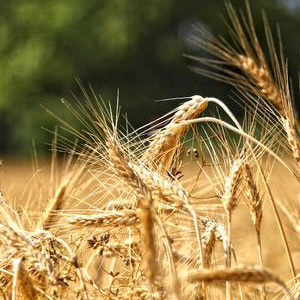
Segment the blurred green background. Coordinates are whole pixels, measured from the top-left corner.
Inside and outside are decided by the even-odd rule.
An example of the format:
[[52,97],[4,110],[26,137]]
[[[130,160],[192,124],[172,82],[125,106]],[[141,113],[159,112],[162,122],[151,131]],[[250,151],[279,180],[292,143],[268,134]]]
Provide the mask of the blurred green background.
[[[188,42],[191,25],[195,23],[203,25],[216,34],[229,35],[221,17],[226,15],[225,6],[222,0],[203,0],[191,1],[154,0],[150,1],[132,0],[90,0],[86,1],[74,0],[59,1],[55,0],[32,1],[22,0],[8,0],[0,2],[0,128],[1,132],[0,147],[0,155],[26,155],[31,152],[32,138],[36,141],[39,152],[47,152],[49,147],[45,144],[51,140],[51,134],[40,127],[52,129],[58,122],[46,113],[41,105],[49,108],[60,115],[64,115],[59,98],[65,98],[72,102],[75,95],[79,97],[81,93],[75,79],[76,75],[86,87],[90,83],[95,92],[101,94],[104,99],[108,101],[116,99],[118,88],[120,92],[120,99],[123,109],[128,112],[128,118],[134,126],[140,126],[174,107],[178,102],[163,102],[155,103],[155,99],[186,96],[196,94],[219,97],[229,102],[230,88],[199,75],[193,74],[188,68],[189,62],[181,55],[185,53],[204,54]],[[264,37],[261,10],[265,10],[273,25],[280,24],[284,47],[289,60],[291,76],[297,83],[298,56],[300,35],[300,1],[258,0],[250,1],[259,36]],[[244,1],[231,1],[236,8],[245,9]]]

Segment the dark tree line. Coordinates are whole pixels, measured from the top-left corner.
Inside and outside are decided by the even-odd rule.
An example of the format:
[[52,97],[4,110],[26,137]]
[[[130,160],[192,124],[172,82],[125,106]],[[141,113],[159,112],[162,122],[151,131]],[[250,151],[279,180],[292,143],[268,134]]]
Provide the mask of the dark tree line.
[[[30,151],[32,139],[35,139],[41,148],[47,149],[43,142],[51,139],[50,134],[40,128],[44,127],[52,129],[57,122],[42,109],[41,104],[63,115],[59,98],[63,97],[72,101],[72,93],[80,98],[80,91],[75,79],[77,75],[85,85],[91,84],[94,90],[108,100],[115,100],[119,88],[121,104],[134,126],[139,126],[174,107],[173,102],[155,103],[155,99],[197,94],[220,97],[228,100],[229,88],[224,85],[192,73],[187,66],[190,62],[183,58],[182,53],[187,52],[197,53],[198,50],[190,46],[186,40],[191,24],[199,22],[217,34],[227,34],[221,15],[226,17],[225,6],[221,0],[199,1],[182,1],[160,0],[145,1],[135,0],[96,0],[82,1],[68,0],[64,1],[48,0],[41,1],[9,0],[0,2],[0,128],[1,132],[0,151],[4,154],[24,154]],[[272,24],[280,23],[282,31],[283,42],[290,62],[292,76],[297,80],[298,53],[300,32],[300,13],[286,9],[278,0],[262,0],[251,3],[259,35],[263,37],[263,25],[261,19],[261,9],[265,10]],[[244,9],[243,1],[233,0],[235,7]]]

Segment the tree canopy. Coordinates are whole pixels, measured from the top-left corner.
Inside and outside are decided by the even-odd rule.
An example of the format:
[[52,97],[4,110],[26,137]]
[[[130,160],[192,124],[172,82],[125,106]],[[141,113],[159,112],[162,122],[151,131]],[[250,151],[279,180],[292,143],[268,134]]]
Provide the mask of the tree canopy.
[[[120,92],[120,101],[134,126],[139,126],[169,110],[174,105],[172,102],[154,103],[155,99],[198,94],[207,96],[211,95],[226,98],[229,91],[225,86],[191,72],[182,54],[191,51],[197,52],[197,49],[190,49],[185,37],[192,22],[200,22],[217,34],[225,34],[226,30],[222,17],[226,17],[224,2],[219,0],[203,1],[182,1],[160,0],[145,1],[103,0],[76,1],[72,0],[59,1],[55,0],[34,1],[18,0],[9,0],[0,2],[0,64],[1,68],[0,87],[0,127],[1,131],[0,152],[8,154],[23,154],[30,151],[32,138],[37,140],[40,145],[50,140],[49,134],[40,127],[52,128],[57,122],[42,109],[41,105],[60,112],[59,98],[73,99],[73,94],[80,97],[79,87],[75,79],[77,75],[86,87],[89,83],[96,93],[101,94],[106,101],[116,99],[118,88]],[[271,0],[262,0],[251,3],[259,35],[264,36],[260,10],[265,10],[272,24],[280,23],[283,41],[290,63],[292,76],[297,76],[300,19],[295,6],[284,7],[281,1]],[[245,9],[243,1],[231,1],[235,7]],[[143,109],[143,114],[138,113]]]

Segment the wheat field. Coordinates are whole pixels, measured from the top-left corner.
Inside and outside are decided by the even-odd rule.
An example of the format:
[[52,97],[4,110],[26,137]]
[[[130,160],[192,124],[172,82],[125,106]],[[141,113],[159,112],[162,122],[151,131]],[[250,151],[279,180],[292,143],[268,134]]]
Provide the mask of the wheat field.
[[[299,299],[300,192],[300,145],[297,120],[292,104],[294,100],[289,79],[287,64],[282,48],[277,52],[266,16],[264,19],[269,53],[262,51],[248,3],[244,15],[239,15],[231,5],[227,4],[232,42],[213,36],[202,28],[196,28],[192,40],[200,48],[215,56],[213,58],[189,57],[204,66],[192,68],[197,72],[232,85],[237,102],[244,108],[245,116],[242,121],[236,118],[221,99],[196,95],[180,99],[173,111],[138,129],[133,129],[120,107],[119,103],[112,105],[102,100],[91,91],[83,90],[84,99],[75,102],[62,101],[81,126],[81,131],[61,120],[63,127],[74,136],[74,140],[54,131],[51,163],[39,163],[35,156],[32,165],[3,161],[1,171],[0,234],[0,299],[27,299],[183,299]],[[220,111],[227,115],[226,122]]]

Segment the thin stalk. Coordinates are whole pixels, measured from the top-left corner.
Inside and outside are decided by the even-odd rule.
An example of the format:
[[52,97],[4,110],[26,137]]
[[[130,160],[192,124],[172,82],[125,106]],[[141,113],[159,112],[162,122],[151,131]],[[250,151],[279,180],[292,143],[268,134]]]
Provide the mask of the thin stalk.
[[176,268],[174,262],[173,252],[172,249],[168,236],[161,219],[157,214],[156,216],[156,221],[160,230],[161,230],[161,234],[164,241],[164,246],[169,264],[170,273],[171,277],[171,292],[173,297],[171,298],[174,300],[179,300],[181,299],[180,290],[181,289],[179,279],[178,281],[178,276]]
[[[256,231],[257,242],[258,248],[258,252],[260,267],[263,268],[263,264],[262,251],[261,238],[260,229],[256,229],[255,231]],[[263,284],[262,291],[262,295],[264,300],[266,300],[266,295],[265,284]]]
[[248,140],[255,143],[255,144],[259,146],[278,161],[281,165],[285,167],[289,172],[290,173],[298,178],[297,176],[282,159],[266,146],[253,137],[241,130],[231,125],[226,122],[213,117],[204,117],[200,118],[197,118],[192,120],[184,121],[175,125],[180,126],[183,122],[184,124],[201,123],[215,123],[225,127],[226,128],[244,137]]
[[276,220],[281,236],[283,243],[287,256],[289,264],[290,270],[295,281],[296,283],[296,272],[295,268],[290,249],[288,244],[286,235],[284,231],[282,222],[279,215],[275,200],[270,189],[268,185],[265,177],[260,166],[258,164],[258,168],[262,178],[264,186],[267,192],[268,197],[273,209]]
[[[232,215],[230,211],[227,210],[226,212],[227,220],[227,233],[228,241],[226,259],[226,266],[227,268],[231,268],[231,219]],[[226,300],[231,300],[231,285],[229,281],[226,281]]]

